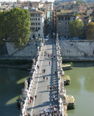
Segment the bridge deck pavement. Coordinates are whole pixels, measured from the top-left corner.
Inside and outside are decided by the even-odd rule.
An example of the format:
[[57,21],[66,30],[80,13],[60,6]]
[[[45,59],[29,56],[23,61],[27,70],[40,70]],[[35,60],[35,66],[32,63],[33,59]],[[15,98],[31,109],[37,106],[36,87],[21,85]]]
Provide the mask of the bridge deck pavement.
[[[37,74],[35,79],[35,83],[33,88],[31,96],[35,97],[33,96],[37,95],[37,99],[32,102],[31,105],[29,102],[28,111],[31,115],[32,116],[34,115],[32,114],[38,115],[40,112],[43,116],[44,115],[43,110],[44,108],[47,109],[49,108],[49,105],[51,102],[52,106],[57,105],[58,107],[57,94],[58,93],[57,90],[59,89],[53,90],[54,89],[50,90],[52,91],[48,90],[47,89],[48,84],[49,86],[53,87],[53,85],[57,85],[58,84],[56,76],[54,73],[54,72],[56,69],[56,60],[50,60],[52,59],[47,57],[49,56],[45,56],[41,58],[39,66],[40,66],[40,67]],[[52,54],[54,55],[56,54],[55,51],[56,53],[55,48],[55,44],[53,43],[54,44],[45,43],[45,45],[43,49],[43,51],[47,51],[50,54],[54,53]],[[43,76],[48,77],[48,80],[45,79],[45,81],[43,80]],[[56,98],[54,102],[53,100],[53,96],[54,94]],[[42,71],[44,68],[46,71],[44,74]],[[49,63],[49,62],[51,62],[50,66]]]

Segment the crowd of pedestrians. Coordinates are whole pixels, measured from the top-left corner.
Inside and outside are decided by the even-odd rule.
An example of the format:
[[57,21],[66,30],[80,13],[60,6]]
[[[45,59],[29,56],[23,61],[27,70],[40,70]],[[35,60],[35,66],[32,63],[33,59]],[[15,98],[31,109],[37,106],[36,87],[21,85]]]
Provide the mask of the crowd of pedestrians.
[[52,106],[51,102],[48,109],[44,108],[43,111],[45,113],[41,114],[43,113],[39,113],[38,115],[33,114],[33,116],[61,116],[60,112],[57,107],[56,104],[53,108]]

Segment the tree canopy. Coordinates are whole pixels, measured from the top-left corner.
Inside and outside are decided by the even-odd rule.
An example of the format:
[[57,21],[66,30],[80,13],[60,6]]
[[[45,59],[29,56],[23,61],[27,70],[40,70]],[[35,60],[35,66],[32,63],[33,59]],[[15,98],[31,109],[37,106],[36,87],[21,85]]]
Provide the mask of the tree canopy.
[[22,10],[19,8],[16,8],[12,9],[9,11],[0,12],[0,44],[3,40],[3,38],[10,38],[8,39],[12,42],[14,42],[14,43],[17,47],[21,47],[29,41],[30,27],[30,15],[28,11],[29,10],[24,9]]
[[87,25],[87,29],[86,33],[87,39],[91,39],[90,40],[94,39],[94,22],[89,23]]
[[83,28],[84,24],[83,21],[78,20],[80,19],[75,19],[74,21],[70,21],[69,26],[69,30],[72,38],[73,37],[77,37],[83,33]]

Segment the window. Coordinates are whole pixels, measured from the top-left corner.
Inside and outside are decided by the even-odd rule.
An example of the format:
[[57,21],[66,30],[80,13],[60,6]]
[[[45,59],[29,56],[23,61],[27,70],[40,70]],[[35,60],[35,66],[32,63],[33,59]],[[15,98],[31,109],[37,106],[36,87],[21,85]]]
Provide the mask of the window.
[[37,14],[36,15],[37,17]]
[[40,20],[40,18],[37,19]]
[[67,20],[67,17],[65,17],[65,20]]
[[63,21],[63,16],[62,19]]
[[64,28],[67,29],[67,27]]
[[64,23],[67,24],[67,22]]
[[40,16],[40,14],[37,15]]
[[70,17],[68,17],[68,20],[70,20]]
[[31,23],[31,25],[35,25],[35,23]]
[[37,23],[36,24],[37,26]]
[[40,27],[38,27],[38,30],[40,30]]
[[37,18],[36,19],[37,21]]
[[36,26],[36,30],[37,32],[37,28]]
[[31,17],[35,16],[33,15],[35,14],[31,14]]
[[36,28],[32,28],[31,26],[30,30],[34,31],[35,29]]
[[60,17],[58,17],[58,20],[60,20]]
[[40,23],[37,24],[40,25]]

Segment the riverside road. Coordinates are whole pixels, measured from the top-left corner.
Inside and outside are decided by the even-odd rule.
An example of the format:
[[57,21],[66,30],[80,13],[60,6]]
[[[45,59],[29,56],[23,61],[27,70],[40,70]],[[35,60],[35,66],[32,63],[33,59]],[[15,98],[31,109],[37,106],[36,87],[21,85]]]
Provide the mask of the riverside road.
[[[35,115],[39,115],[41,113],[43,115],[44,115],[44,111],[42,110],[46,109],[47,112],[47,108],[48,110],[50,104],[53,106],[51,107],[57,106],[56,108],[58,111],[58,100],[57,102],[58,98],[57,99],[58,92],[58,88],[54,89],[56,90],[52,89],[55,84],[56,88],[58,86],[58,82],[55,74],[56,66],[56,59],[51,59],[51,57],[48,57],[48,55],[44,56],[41,56],[40,65],[39,64],[40,69],[39,67],[35,80],[35,82],[31,96],[34,97],[36,95],[37,95],[37,99],[35,100],[31,103],[29,103],[28,110],[28,111],[30,114],[32,116],[35,114]],[[52,57],[53,56],[56,55],[55,44],[55,43],[50,44],[49,42],[46,42],[42,52],[46,51],[47,53],[51,55],[53,53]],[[46,80],[43,80],[43,76],[45,76],[45,78],[48,77],[48,80],[44,79]],[[51,88],[51,90],[46,88],[48,87],[46,86],[50,86]],[[55,95],[55,101],[53,101],[53,95]],[[45,73],[43,73],[43,71],[41,70],[45,69]],[[50,66],[49,64],[50,61]]]

